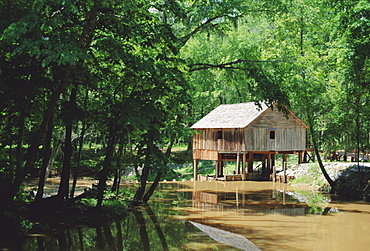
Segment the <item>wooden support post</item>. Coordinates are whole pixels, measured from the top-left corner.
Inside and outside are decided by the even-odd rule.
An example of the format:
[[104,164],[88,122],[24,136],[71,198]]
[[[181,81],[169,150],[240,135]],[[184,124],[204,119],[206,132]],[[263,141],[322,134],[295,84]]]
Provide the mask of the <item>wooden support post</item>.
[[287,157],[285,153],[284,152],[282,159],[282,163],[283,173],[284,177],[283,178],[285,184],[286,182],[286,165]]
[[246,180],[246,155],[248,154],[244,153],[242,157],[242,179],[243,181]]
[[215,177],[216,179],[219,177],[220,169],[219,171],[220,166],[219,161],[218,159],[216,162],[215,160]]
[[274,164],[273,169],[273,177],[272,178],[273,182],[276,182],[276,167]]
[[194,169],[194,180],[197,180],[198,178],[198,165],[199,161],[198,159],[194,159],[193,161]]
[[308,163],[308,156],[306,155],[308,155],[307,151],[304,151],[303,156],[303,163]]
[[287,162],[284,162],[283,165],[284,179],[284,183],[287,183],[287,179],[286,172]]
[[223,175],[223,169],[224,163],[222,158],[222,154],[220,152],[218,155],[218,162],[219,160],[218,167],[218,172],[217,176],[220,177],[224,176]]
[[266,161],[267,159],[266,168],[266,173],[269,173],[269,170],[271,170],[271,165],[272,167],[271,160],[271,154],[267,154],[267,156]]
[[253,171],[253,153],[249,153],[248,164],[248,173],[252,173]]
[[302,152],[298,152],[298,164],[302,164],[303,163]]
[[236,173],[239,174],[240,174],[240,155],[241,154],[237,153],[236,160]]
[[263,177],[267,176],[268,173],[266,165],[266,157],[263,157],[262,160],[262,175]]
[[275,164],[275,154],[272,154],[271,157],[271,162],[270,166],[268,170],[268,174],[271,174],[272,172],[272,168]]
[[220,176],[224,176],[224,161],[221,160],[220,167]]

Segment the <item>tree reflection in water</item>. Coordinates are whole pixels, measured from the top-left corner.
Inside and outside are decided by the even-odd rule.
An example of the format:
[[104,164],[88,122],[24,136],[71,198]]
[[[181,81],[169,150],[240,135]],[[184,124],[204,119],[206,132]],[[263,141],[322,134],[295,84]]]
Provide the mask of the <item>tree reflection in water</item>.
[[93,223],[92,226],[78,227],[44,233],[32,233],[21,249],[28,250],[97,250],[169,250],[166,239],[156,216],[150,206],[146,205],[132,209],[125,219],[118,219],[112,222]]
[[[231,183],[226,186],[222,183],[211,183],[207,182],[207,186],[201,187],[202,183],[196,183],[197,189],[193,188],[190,184],[168,183],[161,184],[149,206],[143,205],[130,208],[125,217],[108,222],[103,220],[91,222],[89,226],[71,226],[56,230],[51,225],[48,231],[42,233],[35,231],[26,242],[18,241],[17,245],[8,245],[17,250],[141,250],[208,250],[213,249],[238,250],[234,247],[214,240],[208,234],[201,231],[192,225],[189,220],[222,230],[242,235],[258,246],[265,247],[269,241],[274,240],[276,245],[280,243],[272,238],[276,235],[276,231],[270,232],[271,227],[263,228],[267,222],[281,229],[281,225],[275,218],[282,218],[285,226],[295,225],[295,219],[300,225],[305,214],[326,214],[327,200],[318,194],[292,193],[265,183],[251,183],[249,187],[243,189],[232,187],[243,183]],[[282,235],[278,238],[280,242],[291,242],[291,237]],[[234,221],[237,215],[238,220]],[[209,187],[213,185],[218,187]]]

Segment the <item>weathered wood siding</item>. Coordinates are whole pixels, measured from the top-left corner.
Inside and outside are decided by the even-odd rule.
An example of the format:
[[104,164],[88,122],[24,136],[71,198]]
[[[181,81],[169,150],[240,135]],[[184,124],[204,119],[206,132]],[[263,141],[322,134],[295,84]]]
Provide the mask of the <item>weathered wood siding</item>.
[[[305,150],[306,146],[306,129],[300,122],[289,115],[289,119],[275,109],[273,110],[269,109],[253,122],[246,128],[245,139],[245,151],[294,151]],[[270,139],[270,132],[271,130],[275,131],[275,139]]]
[[198,149],[194,149],[193,152],[193,159],[211,160],[218,160],[218,151],[212,150]]
[[205,129],[203,130],[199,130],[194,134],[193,145],[193,150],[206,150],[234,152],[242,151],[245,147],[244,141],[245,139],[245,129]]
[[244,129],[223,129],[223,135],[222,142],[223,144],[219,151],[233,152],[237,152],[241,151],[245,148],[244,141],[244,137],[245,133]]
[[306,144],[306,130],[303,128],[276,128],[275,133],[275,139],[269,139],[269,128],[256,128],[252,127],[247,129],[246,138],[246,144],[245,151],[294,151],[305,150]]

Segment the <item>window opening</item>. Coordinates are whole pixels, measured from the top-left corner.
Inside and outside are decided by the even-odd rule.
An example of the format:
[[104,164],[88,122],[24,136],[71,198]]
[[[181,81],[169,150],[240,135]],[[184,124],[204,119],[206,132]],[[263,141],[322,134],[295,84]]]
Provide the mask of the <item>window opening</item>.
[[222,139],[222,131],[217,131],[217,139]]
[[270,139],[275,139],[275,130],[271,130],[269,131],[270,137]]

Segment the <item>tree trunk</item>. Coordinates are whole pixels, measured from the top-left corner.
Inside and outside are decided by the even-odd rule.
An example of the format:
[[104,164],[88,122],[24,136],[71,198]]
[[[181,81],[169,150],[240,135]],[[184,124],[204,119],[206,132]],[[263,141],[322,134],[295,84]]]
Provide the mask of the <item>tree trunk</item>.
[[47,165],[45,177],[46,180],[50,175],[50,173],[53,167],[56,157],[57,156],[59,152],[61,147],[61,144],[57,139],[54,144],[54,146],[51,152],[51,155]]
[[[70,195],[70,198],[73,198],[76,186],[78,175],[79,170],[80,168],[80,164],[83,147],[84,142],[84,138],[87,127],[86,123],[82,122],[82,126],[79,143],[79,147],[76,159],[76,167],[74,168],[73,177],[73,182]],[[84,101],[84,110],[88,109],[87,108],[88,95],[89,93],[88,89],[86,89]]]
[[155,179],[151,186],[145,195],[144,195],[142,200],[146,203],[150,198],[154,192],[159,182],[160,178],[162,174],[163,173],[159,171],[157,174]]
[[114,180],[111,191],[114,192],[116,192],[116,197],[118,194],[119,190],[119,186],[121,178],[121,170],[122,162],[123,148],[124,148],[123,144],[121,144],[117,152],[116,170],[115,173]]
[[137,201],[141,201],[143,197],[145,191],[150,168],[149,165],[144,165],[142,171],[140,182],[140,186],[136,192],[135,197],[134,195],[134,200]]
[[[60,184],[57,197],[61,198],[62,199],[68,199],[69,184],[70,176],[71,164],[72,150],[73,152],[72,146],[72,142],[71,142],[73,122],[74,122],[73,117],[75,116],[70,116],[70,114],[67,114],[68,118],[66,118],[66,130],[64,146],[64,155],[62,171]],[[74,112],[71,108],[76,107],[76,98],[77,92],[76,88],[73,88],[71,92],[70,101],[67,103],[69,104],[65,112],[69,113],[73,113]]]
[[35,136],[31,142],[26,154],[27,158],[24,168],[18,173],[17,173],[14,181],[9,190],[4,196],[4,200],[13,200],[13,198],[18,191],[26,175],[31,171],[35,161],[37,157],[37,153],[40,145],[45,135],[47,126],[50,120],[57,102],[61,93],[62,93],[67,83],[67,79],[68,79],[72,68],[70,66],[66,72],[64,80],[52,94],[49,102],[48,107],[44,112],[43,119]]
[[[359,182],[358,187],[359,185],[359,197],[362,198],[363,196],[363,190],[364,186],[362,171],[360,165],[360,158],[361,140],[361,129],[360,112],[360,108],[356,107],[357,109],[357,115],[355,120],[356,126],[356,139],[357,161],[357,167]],[[357,102],[358,105],[361,102]]]
[[51,157],[51,144],[53,128],[53,121],[51,118],[48,125],[48,128],[44,145],[44,155],[39,179],[38,190],[35,199],[35,201],[40,201],[42,198],[44,191],[44,187],[45,181],[47,177],[46,177],[48,165],[49,162]]
[[28,109],[29,103],[25,97],[25,99],[23,103],[24,108],[20,110],[20,115],[18,127],[17,147],[16,150],[16,173],[18,173],[21,169],[21,167],[23,159],[23,150],[22,152],[23,145],[23,141],[25,130],[25,120]]
[[309,128],[312,140],[314,151],[320,168],[325,178],[333,190],[334,186],[335,188],[335,183],[330,177],[326,171],[326,170],[322,162],[321,157],[319,153],[318,147],[315,135],[314,136],[313,124],[311,120],[310,116],[307,116],[310,127]]
[[116,192],[118,187],[118,181],[120,173],[120,171],[117,166],[116,169],[114,173],[114,178],[113,183],[111,188],[111,192]]
[[103,167],[99,174],[99,181],[97,190],[98,192],[98,201],[96,207],[96,208],[100,208],[102,204],[104,193],[104,192],[106,185],[107,177],[110,169],[112,154],[113,156],[116,134],[114,126],[111,126],[111,128],[109,134],[108,142],[106,150],[106,155],[103,163]]
[[165,152],[166,157],[170,157],[173,145],[174,145],[175,140],[172,136],[170,140],[170,141],[166,150],[166,154]]
[[[74,65],[68,65],[63,78],[57,88],[53,91],[47,108],[44,112],[43,118],[38,130],[30,144],[30,146],[27,151],[27,157],[25,165],[23,169],[17,174],[13,183],[10,187],[8,191],[2,191],[0,196],[6,201],[11,201],[19,190],[22,183],[26,175],[31,171],[33,166],[36,159],[38,150],[46,131],[47,126],[52,115],[58,100],[61,94],[64,90],[69,81],[72,69],[74,68]],[[95,30],[96,21],[97,5],[94,5],[86,16],[86,20],[79,42],[81,49],[86,50],[90,44]]]
[[80,168],[80,164],[82,153],[83,145],[84,141],[84,137],[86,129],[86,125],[85,124],[82,126],[81,135],[80,133],[79,147],[77,155],[76,166],[73,171],[73,182],[70,194],[70,198],[73,198],[76,186],[78,175],[78,173]]

